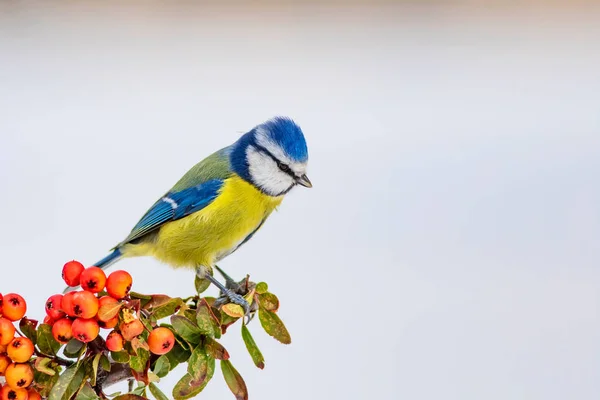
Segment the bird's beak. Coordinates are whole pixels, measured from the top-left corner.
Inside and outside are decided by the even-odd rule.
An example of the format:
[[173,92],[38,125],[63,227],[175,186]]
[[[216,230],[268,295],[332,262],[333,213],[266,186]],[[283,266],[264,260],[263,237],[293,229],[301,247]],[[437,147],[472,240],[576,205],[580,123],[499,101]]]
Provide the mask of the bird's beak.
[[312,188],[313,185],[305,173],[301,176],[296,178],[297,185],[298,184],[308,188]]

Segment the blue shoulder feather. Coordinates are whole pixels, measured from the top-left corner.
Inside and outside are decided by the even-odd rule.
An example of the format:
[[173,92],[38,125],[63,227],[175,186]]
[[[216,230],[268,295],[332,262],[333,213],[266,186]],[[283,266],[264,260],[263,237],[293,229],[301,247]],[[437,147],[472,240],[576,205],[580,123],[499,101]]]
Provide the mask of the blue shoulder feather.
[[218,195],[223,184],[223,180],[217,179],[213,179],[192,187],[187,188],[179,191],[173,191],[169,192],[154,204],[141,219],[132,230],[128,237],[122,242],[117,247],[135,240],[157,229],[165,223],[183,218],[193,213],[202,209],[211,203]]

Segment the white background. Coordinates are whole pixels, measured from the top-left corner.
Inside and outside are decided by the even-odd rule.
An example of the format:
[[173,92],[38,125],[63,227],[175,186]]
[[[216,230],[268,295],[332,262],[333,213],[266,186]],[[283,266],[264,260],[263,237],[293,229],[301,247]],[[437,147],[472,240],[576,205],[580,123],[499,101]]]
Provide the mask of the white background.
[[[0,3],[0,243],[1,265],[0,292],[18,292],[27,297],[30,317],[43,318],[44,299],[62,289],[60,267],[73,257],[91,265],[122,239],[150,205],[193,164],[264,120],[279,114],[292,116],[304,129],[311,157],[309,173],[315,188],[294,190],[253,241],[220,264],[232,275],[266,281],[281,300],[280,314],[291,332],[294,343],[286,347],[266,336],[256,322],[250,327],[267,360],[264,372],[254,368],[235,326],[223,341],[249,386],[250,399],[596,399],[600,397],[600,273],[597,266],[600,258],[600,15],[597,8],[421,7],[277,7],[267,4],[229,8],[151,5],[93,7],[77,1],[58,7],[26,2]],[[152,259],[130,259],[117,264],[134,275],[134,291],[188,296],[193,290],[193,273],[166,268]],[[219,372],[200,398],[232,398]],[[160,384],[168,394],[179,373]]]

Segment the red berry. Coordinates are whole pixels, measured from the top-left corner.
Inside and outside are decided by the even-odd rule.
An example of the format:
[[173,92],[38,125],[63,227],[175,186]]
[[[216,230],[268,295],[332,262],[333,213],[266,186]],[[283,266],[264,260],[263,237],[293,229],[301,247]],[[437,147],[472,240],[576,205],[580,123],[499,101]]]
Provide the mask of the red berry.
[[5,318],[0,318],[0,345],[7,345],[13,340],[16,330],[12,322]]
[[62,272],[62,277],[66,284],[72,287],[79,286],[80,282],[80,276],[84,269],[85,269],[83,265],[77,261],[73,260],[74,261],[67,262],[64,266]]
[[128,295],[131,288],[132,283],[132,279],[131,275],[127,272],[123,270],[118,270],[113,272],[108,276],[106,284],[106,289],[109,295],[116,299],[122,299]]
[[98,319],[98,324],[100,328],[107,329],[112,329],[116,327],[119,321],[119,317],[117,314],[116,316],[106,321],[103,321]]
[[99,332],[99,327],[98,322],[92,319],[88,319],[76,318],[72,325],[73,336],[78,340],[85,343],[91,342],[93,340],[98,336]]
[[103,290],[105,286],[106,282],[106,276],[102,269],[93,266],[86,269],[81,273],[80,282],[82,288],[93,293],[97,293]]
[[64,317],[65,313],[61,310],[63,295],[61,294],[56,294],[47,299],[46,305],[46,313],[51,319],[56,320]]
[[3,316],[8,319],[12,321],[16,321],[21,319],[25,315],[27,307],[26,303],[22,296],[14,293],[10,293],[3,296],[2,312]]
[[124,340],[121,334],[115,331],[112,331],[107,337],[106,341],[106,345],[109,351],[118,352],[122,350],[123,350],[124,344]]
[[60,343],[64,344],[68,343],[73,336],[72,327],[72,323],[70,319],[66,318],[62,318],[54,323],[52,327],[52,334],[55,340]]
[[42,400],[41,395],[34,389],[29,389],[28,391],[28,395],[27,400]]
[[75,296],[78,292],[73,291],[68,293],[67,293],[62,297],[60,309],[68,315],[73,317],[75,316],[74,311],[74,305],[73,301]]
[[149,346],[151,352],[157,355],[162,355],[168,353],[173,347],[175,343],[175,339],[174,335],[171,330],[165,327],[159,327],[150,332],[147,342]]
[[22,363],[29,361],[32,356],[34,352],[34,347],[33,342],[29,339],[25,337],[17,337],[9,344],[7,349],[7,353],[13,362]]
[[0,389],[0,400],[29,400],[28,393],[26,389],[16,388],[11,388],[8,384]]
[[28,363],[14,363],[9,365],[6,369],[5,374],[5,378],[8,385],[13,389],[25,389],[32,383],[33,379],[33,371],[31,367]]
[[11,364],[11,362],[10,358],[6,355],[0,355],[0,376],[3,376],[5,372],[7,367]]
[[94,295],[94,294],[88,291],[82,291],[76,293],[73,298],[73,310],[74,316],[82,318],[87,319],[95,317],[98,311],[98,299]]

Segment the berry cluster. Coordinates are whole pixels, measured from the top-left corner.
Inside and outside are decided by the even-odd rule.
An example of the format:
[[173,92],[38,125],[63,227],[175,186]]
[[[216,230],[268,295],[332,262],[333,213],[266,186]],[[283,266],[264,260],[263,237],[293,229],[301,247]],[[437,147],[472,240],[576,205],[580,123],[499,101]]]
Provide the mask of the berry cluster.
[[33,370],[29,362],[35,351],[34,345],[32,341],[26,337],[14,336],[17,332],[13,323],[22,319],[26,313],[27,305],[24,299],[20,295],[13,293],[2,296],[0,293],[0,376],[4,376],[6,383],[3,387],[0,383],[0,400],[37,400],[42,398],[34,389],[29,387],[33,381]]
[[[107,335],[106,346],[110,351],[117,352],[123,350],[126,341],[132,341],[144,332],[145,326],[127,307],[132,281],[131,275],[125,271],[121,270],[114,271],[107,277],[102,269],[94,266],[87,268],[77,261],[72,261],[65,264],[61,275],[68,286],[75,287],[80,286],[84,290],[70,292],[64,295],[58,294],[51,296],[46,303],[46,316],[44,323],[51,325],[53,337],[60,343],[66,344],[73,338],[84,343],[90,342],[97,338],[101,328],[113,330]],[[171,350],[175,342],[174,334],[167,328],[159,327],[152,330],[149,335],[147,341],[150,351],[155,354],[162,355]]]

